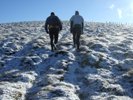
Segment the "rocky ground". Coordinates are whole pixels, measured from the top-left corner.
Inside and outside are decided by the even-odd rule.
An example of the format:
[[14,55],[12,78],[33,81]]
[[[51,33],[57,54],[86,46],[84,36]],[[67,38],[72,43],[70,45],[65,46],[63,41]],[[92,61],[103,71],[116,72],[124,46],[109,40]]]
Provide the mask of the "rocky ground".
[[63,22],[63,30],[61,31],[59,36],[58,51],[54,52],[50,51],[49,37],[46,33],[42,27],[45,24],[42,22],[21,22],[19,23],[14,23],[0,24],[0,100],[133,100],[133,27],[129,25],[118,24],[110,23],[94,23],[96,22],[85,23],[84,33],[81,37],[81,43],[80,52],[76,52],[75,48],[73,48],[72,35],[69,30],[69,22]]

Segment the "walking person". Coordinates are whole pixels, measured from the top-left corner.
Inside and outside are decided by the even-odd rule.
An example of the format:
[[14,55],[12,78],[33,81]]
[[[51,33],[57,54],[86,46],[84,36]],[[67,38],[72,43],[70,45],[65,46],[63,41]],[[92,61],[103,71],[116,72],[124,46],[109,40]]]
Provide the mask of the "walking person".
[[58,44],[58,39],[59,33],[62,29],[62,24],[60,20],[54,13],[55,12],[51,12],[51,15],[46,19],[45,26],[45,30],[49,35],[50,39],[51,49],[53,51],[57,49],[56,46],[57,42]]
[[78,14],[80,13],[77,11],[75,11],[75,15],[72,16],[70,20],[70,31],[73,35],[73,42],[74,48],[75,46],[78,52],[80,45],[80,37],[82,33],[83,35],[84,21],[84,20],[82,16]]

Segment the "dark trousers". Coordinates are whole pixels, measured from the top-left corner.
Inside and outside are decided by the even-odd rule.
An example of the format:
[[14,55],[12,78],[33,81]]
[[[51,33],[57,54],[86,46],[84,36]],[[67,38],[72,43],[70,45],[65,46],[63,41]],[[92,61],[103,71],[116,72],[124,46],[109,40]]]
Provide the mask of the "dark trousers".
[[77,49],[79,49],[80,45],[80,41],[81,31],[82,33],[81,27],[74,27],[73,30],[73,40],[74,48],[76,45]]
[[58,43],[58,39],[59,29],[55,28],[52,28],[50,29],[49,30],[50,41],[51,47],[52,52],[55,48],[56,49],[55,43],[56,45]]

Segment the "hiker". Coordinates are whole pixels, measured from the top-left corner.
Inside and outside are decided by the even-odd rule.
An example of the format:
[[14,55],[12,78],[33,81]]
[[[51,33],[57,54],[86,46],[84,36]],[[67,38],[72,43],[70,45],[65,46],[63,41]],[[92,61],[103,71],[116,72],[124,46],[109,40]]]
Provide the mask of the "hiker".
[[53,51],[57,49],[56,46],[56,45],[58,42],[58,35],[59,33],[62,29],[62,24],[60,20],[54,13],[55,12],[51,12],[51,15],[46,19],[45,26],[45,30],[49,35],[50,39],[51,49]]
[[75,15],[72,16],[70,20],[70,31],[73,35],[73,44],[75,48],[76,46],[78,52],[80,45],[80,35],[83,34],[84,22],[84,20],[82,16],[80,16],[78,11],[75,11]]

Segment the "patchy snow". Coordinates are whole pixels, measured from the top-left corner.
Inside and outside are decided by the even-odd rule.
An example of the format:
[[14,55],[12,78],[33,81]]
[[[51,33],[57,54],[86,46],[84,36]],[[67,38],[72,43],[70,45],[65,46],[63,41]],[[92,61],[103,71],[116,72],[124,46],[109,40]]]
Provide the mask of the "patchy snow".
[[86,22],[85,24],[84,33],[81,37],[81,45],[79,53],[73,47],[72,39],[72,35],[69,30],[69,22],[63,22],[63,29],[59,35],[59,42],[57,46],[59,50],[55,52],[50,51],[49,36],[45,31],[43,27],[44,22],[39,22],[26,22],[14,23],[0,24],[0,100],[57,100],[133,100],[133,31],[133,27],[128,25],[117,24],[111,23],[104,23]]

